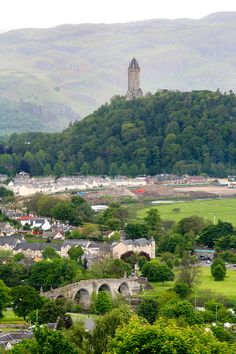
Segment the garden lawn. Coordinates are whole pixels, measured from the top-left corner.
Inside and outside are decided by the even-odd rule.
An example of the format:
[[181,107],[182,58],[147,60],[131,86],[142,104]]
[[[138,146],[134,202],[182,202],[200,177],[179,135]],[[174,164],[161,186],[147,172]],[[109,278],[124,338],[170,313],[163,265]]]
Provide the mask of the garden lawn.
[[[162,204],[151,206],[151,208],[157,208],[159,211],[162,219],[167,219],[171,220],[178,221],[183,218],[193,215],[197,215],[205,218],[213,222],[217,222],[218,218],[219,220],[231,222],[236,228],[236,198],[229,198],[231,199],[197,200],[193,201],[175,202],[166,204]],[[146,215],[150,207],[142,207],[138,208],[139,207],[135,208],[134,218],[139,220],[143,219]],[[179,214],[173,211],[174,208],[179,208]]]
[[22,319],[24,318],[19,317],[11,310],[5,310],[7,311],[3,311],[3,316],[5,316],[1,319],[0,320],[0,324],[23,324],[27,323]]
[[83,321],[88,318],[92,318],[95,319],[99,317],[99,315],[93,314],[89,314],[75,313],[69,312],[71,313],[68,313],[71,317],[73,321],[74,322],[79,321]]

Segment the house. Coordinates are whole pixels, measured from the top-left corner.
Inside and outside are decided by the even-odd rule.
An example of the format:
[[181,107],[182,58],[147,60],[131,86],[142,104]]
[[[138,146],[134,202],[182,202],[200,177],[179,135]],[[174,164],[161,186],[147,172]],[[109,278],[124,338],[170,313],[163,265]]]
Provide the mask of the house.
[[20,217],[19,221],[20,223],[23,227],[27,225],[30,226],[32,225],[33,219],[34,218],[33,215],[25,215],[21,217]]
[[84,254],[82,258],[84,261],[86,258],[87,266],[89,266],[94,262],[98,261],[106,257],[112,256],[111,251],[111,245],[105,242],[90,242],[88,246],[84,249]]
[[37,219],[33,219],[32,226],[32,228],[36,228],[40,229],[44,231],[47,231],[51,229],[51,225],[49,221],[47,219],[39,218],[35,218]]
[[40,229],[44,231],[52,230],[51,229],[51,225],[49,221],[47,219],[43,218],[36,218],[32,215],[23,215],[19,220],[21,224],[23,227],[27,225],[31,227],[29,228],[35,228]]
[[58,231],[53,237],[54,240],[64,240],[65,238],[64,233],[62,231]]
[[30,243],[24,242],[22,243],[17,243],[14,248],[13,250],[13,254],[22,253],[26,256],[25,257],[33,259],[41,259],[42,257],[43,252],[47,247],[51,247],[55,249],[60,256],[60,254],[61,246],[57,244],[52,244],[40,242],[36,242]]
[[44,232],[42,236],[44,239],[51,240],[64,240],[65,238],[64,234],[64,230],[56,231],[50,231],[52,230]]
[[10,236],[16,233],[17,232],[17,228],[16,230],[9,222],[0,222],[0,236]]
[[11,350],[13,346],[17,344],[23,340],[32,338],[33,337],[33,333],[32,332],[24,331],[14,331],[16,332],[0,333],[0,347],[1,347],[5,350]]
[[71,247],[80,245],[82,248],[84,252],[82,259],[86,259],[86,260],[89,266],[92,262],[99,260],[108,256],[112,256],[111,251],[111,244],[109,244],[105,242],[95,242],[87,240],[80,239],[76,240],[77,239],[72,239],[70,240],[66,240],[62,243],[61,248],[61,257],[68,257],[68,252]]
[[64,240],[61,246],[61,250],[60,253],[61,257],[68,257],[68,252],[71,247],[75,246],[80,245],[83,249],[84,250],[89,246],[90,242],[89,240],[79,239],[66,239],[68,240]]
[[136,253],[144,252],[148,254],[151,259],[156,257],[155,256],[155,241],[152,237],[149,241],[145,238],[138,238],[140,239],[128,240],[121,240],[117,242],[113,242],[112,247],[112,256],[115,258],[121,258],[121,256],[125,253],[129,251],[132,251]]
[[13,251],[13,250],[17,244],[21,244],[26,243],[24,237],[20,236],[2,236],[4,237],[0,237],[0,250],[4,250]]

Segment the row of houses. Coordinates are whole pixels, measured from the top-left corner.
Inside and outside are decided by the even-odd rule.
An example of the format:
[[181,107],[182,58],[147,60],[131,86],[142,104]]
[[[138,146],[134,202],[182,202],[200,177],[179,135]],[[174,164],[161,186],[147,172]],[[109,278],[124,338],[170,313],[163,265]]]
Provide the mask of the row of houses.
[[13,191],[15,195],[22,196],[29,196],[34,194],[38,192],[52,194],[60,192],[71,191],[83,191],[96,189],[101,188],[133,187],[138,187],[146,185],[146,181],[145,177],[131,178],[122,177],[114,179],[107,177],[79,176],[63,177],[56,179],[52,177],[36,177],[32,178],[27,174],[23,172],[17,175],[13,181],[9,182],[8,188]]
[[31,215],[25,215],[20,217],[14,218],[19,222],[21,227],[17,229],[17,228],[11,225],[9,221],[0,222],[0,237],[7,236],[17,235],[21,234],[22,235],[28,233],[36,234],[40,234],[43,238],[50,239],[65,239],[64,235],[66,231],[69,231],[72,227],[70,225],[58,222],[51,223],[48,219],[35,217]]
[[200,184],[210,182],[213,180],[206,176],[190,176],[186,174],[182,176],[175,175],[171,174],[160,174],[153,177],[149,180],[149,182],[153,182],[157,184],[166,185],[185,184]]
[[115,258],[120,258],[125,252],[132,251],[136,253],[144,252],[148,254],[150,258],[155,258],[155,241],[153,238],[149,240],[142,238],[134,240],[121,240],[116,242],[110,243],[100,241],[94,242],[94,241],[78,239],[66,240],[60,243],[34,242],[31,243],[27,242],[23,236],[12,236],[10,237],[4,236],[0,238],[0,250],[5,250],[12,251],[13,254],[22,253],[28,258],[34,261],[41,261],[43,252],[48,245],[54,249],[61,257],[68,257],[68,252],[71,247],[79,245],[81,246],[84,252],[84,257],[89,265],[95,261],[102,259],[109,256]]

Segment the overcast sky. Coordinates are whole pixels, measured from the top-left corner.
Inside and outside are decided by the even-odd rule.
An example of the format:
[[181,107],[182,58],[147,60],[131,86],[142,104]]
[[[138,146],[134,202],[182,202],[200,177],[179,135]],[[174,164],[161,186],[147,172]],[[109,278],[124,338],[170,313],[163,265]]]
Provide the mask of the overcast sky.
[[222,11],[236,11],[236,0],[0,0],[0,29],[10,29],[30,27],[50,27],[62,24],[93,23],[98,23],[102,22],[107,23],[136,21],[145,19],[158,18],[181,18],[185,17],[192,18],[200,18],[210,13]]

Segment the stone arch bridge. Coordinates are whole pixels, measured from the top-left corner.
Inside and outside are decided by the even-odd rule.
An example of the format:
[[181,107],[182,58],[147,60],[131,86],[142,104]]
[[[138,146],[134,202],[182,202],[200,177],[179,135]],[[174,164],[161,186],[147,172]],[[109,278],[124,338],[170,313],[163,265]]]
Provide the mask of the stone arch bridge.
[[146,278],[140,277],[123,277],[125,278],[112,279],[114,278],[102,279],[96,279],[82,280],[79,282],[71,284],[45,292],[42,295],[52,299],[65,298],[72,299],[78,302],[84,308],[88,308],[90,304],[91,300],[92,294],[96,294],[100,291],[107,291],[111,293],[112,297],[114,297],[119,294],[120,294],[126,298],[128,298],[138,293],[149,286]]

